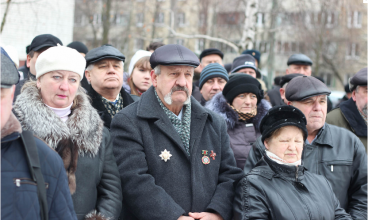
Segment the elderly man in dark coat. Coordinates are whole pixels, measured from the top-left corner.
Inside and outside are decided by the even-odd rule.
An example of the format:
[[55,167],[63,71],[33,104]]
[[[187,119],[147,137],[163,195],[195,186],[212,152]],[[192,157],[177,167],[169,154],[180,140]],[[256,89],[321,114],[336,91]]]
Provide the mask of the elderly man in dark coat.
[[[298,76],[291,80],[286,88],[286,97],[289,105],[292,105],[302,111],[306,118],[307,124],[308,135],[303,152],[303,156],[304,166],[311,172],[325,176],[331,184],[332,188],[342,207],[351,215],[353,219],[367,219],[367,157],[364,146],[358,138],[351,132],[343,128],[325,123],[327,110],[327,96],[330,92],[326,85],[313,76]],[[244,170],[246,174],[252,169],[265,153],[265,147],[260,138],[259,138],[253,146],[249,154]]]
[[110,130],[111,121],[117,112],[134,102],[130,95],[122,88],[123,82],[123,75],[125,56],[117,49],[110,45],[104,45],[93,49],[86,54],[86,64],[85,77],[86,81],[81,80],[81,84],[87,91],[92,100],[92,105],[98,112],[101,118],[104,122],[104,126]]
[[350,79],[350,88],[349,88],[352,92],[352,97],[346,101],[341,103],[339,107],[327,114],[326,122],[337,126],[345,128],[351,131],[358,136],[364,145],[367,151],[367,104],[368,100],[367,89],[367,68],[363,68]]
[[194,67],[199,65],[198,59],[193,52],[180,45],[166,45],[157,49],[150,58],[152,69],[151,76],[154,85],[142,95],[139,101],[132,104],[115,115],[111,127],[111,133],[114,139],[114,152],[117,162],[122,182],[125,212],[124,219],[156,220],[199,219],[230,220],[232,216],[232,209],[234,193],[234,185],[243,175],[240,169],[236,167],[234,156],[229,146],[229,140],[224,119],[203,107],[191,96]]

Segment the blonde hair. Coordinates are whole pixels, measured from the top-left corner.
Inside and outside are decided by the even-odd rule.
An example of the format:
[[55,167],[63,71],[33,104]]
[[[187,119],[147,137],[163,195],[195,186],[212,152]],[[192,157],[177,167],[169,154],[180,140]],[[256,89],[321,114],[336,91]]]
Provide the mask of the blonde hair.
[[145,70],[151,71],[152,69],[150,63],[150,57],[148,56],[144,56],[146,57],[143,57],[136,62],[134,66],[133,71],[129,78],[128,79],[128,85],[129,85],[131,90],[131,94],[139,96],[141,96],[142,95],[138,93],[137,89],[138,89],[134,83],[133,82],[133,77],[134,69],[137,68],[143,68]]

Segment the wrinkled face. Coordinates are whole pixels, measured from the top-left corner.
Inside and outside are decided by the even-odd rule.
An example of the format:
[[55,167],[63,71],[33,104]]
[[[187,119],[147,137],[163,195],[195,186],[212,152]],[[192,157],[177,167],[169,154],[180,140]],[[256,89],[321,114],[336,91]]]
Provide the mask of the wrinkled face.
[[227,81],[224,79],[220,77],[216,77],[208,80],[204,83],[200,91],[203,97],[206,101],[210,100],[213,96],[219,92],[221,92],[226,84]]
[[14,85],[10,88],[1,88],[1,106],[0,110],[1,114],[1,128],[2,130],[9,119],[9,118],[11,114],[13,98],[14,96],[15,87]]
[[368,90],[367,91],[367,86],[358,86],[352,93],[352,97],[353,99],[356,103],[356,105],[359,111],[363,113],[366,117],[367,115],[367,106],[368,98],[367,94]]
[[292,105],[302,111],[305,116],[307,121],[307,125],[306,126],[309,134],[310,133],[311,133],[322,128],[325,123],[327,111],[327,96],[325,95],[319,95],[307,99],[302,101],[298,101],[292,102]]
[[286,126],[279,129],[277,136],[276,134],[272,135],[269,139],[265,140],[264,144],[268,151],[273,153],[282,159],[289,163],[295,162],[301,159],[304,141],[303,139],[303,135],[302,131],[295,126]]
[[145,92],[152,84],[150,73],[151,71],[150,69],[146,69],[142,67],[135,67],[132,73],[131,78],[131,79],[136,87],[142,92]]
[[40,89],[43,102],[47,105],[54,108],[65,108],[71,105],[76,95],[78,88],[80,84],[80,76],[76,73],[69,71],[61,70],[59,71],[53,71],[45,74],[37,79],[37,87]]
[[240,94],[234,99],[232,104],[234,108],[243,113],[250,113],[253,111],[257,108],[257,97],[255,94],[251,93],[244,93]]
[[115,59],[105,59],[95,63],[91,71],[86,70],[85,75],[87,79],[91,84],[94,90],[99,91],[109,89],[118,89],[120,90],[123,84],[123,70],[124,66],[122,62],[122,61]]
[[256,71],[254,69],[250,68],[243,68],[245,69],[241,69],[236,72],[240,73],[244,73],[250,75],[255,78],[256,78]]
[[223,64],[222,60],[220,56],[216,54],[210,54],[212,55],[208,55],[202,58],[201,63],[201,65],[202,69],[208,65],[208,64],[213,63],[218,63],[223,66]]
[[189,100],[191,95],[192,89],[192,83],[194,71],[193,67],[181,65],[176,66],[161,66],[161,72],[158,76],[152,70],[151,73],[152,83],[156,90],[158,95],[162,101],[169,105],[181,106],[185,102]]
[[303,65],[291,64],[290,66],[289,64],[287,71],[286,69],[286,74],[288,74],[299,73],[307,76],[311,76],[312,72],[312,70],[311,66],[307,65]]

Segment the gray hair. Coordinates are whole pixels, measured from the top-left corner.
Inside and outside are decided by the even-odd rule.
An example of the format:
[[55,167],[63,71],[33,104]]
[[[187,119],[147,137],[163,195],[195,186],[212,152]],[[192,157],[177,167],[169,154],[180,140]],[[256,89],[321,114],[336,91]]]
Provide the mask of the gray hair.
[[156,76],[160,75],[161,74],[161,70],[160,65],[158,65],[154,68],[154,72]]

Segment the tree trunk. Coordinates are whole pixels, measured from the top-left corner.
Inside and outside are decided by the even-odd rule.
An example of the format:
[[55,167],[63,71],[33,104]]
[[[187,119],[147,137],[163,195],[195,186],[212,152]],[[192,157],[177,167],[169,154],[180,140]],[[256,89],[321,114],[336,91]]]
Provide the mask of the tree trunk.
[[7,0],[6,7],[3,17],[0,30],[0,32],[1,34],[5,25],[6,19],[6,18],[9,8],[11,1],[12,0]]
[[272,85],[273,74],[274,70],[274,58],[275,54],[274,54],[275,34],[276,21],[277,13],[277,0],[273,0],[272,3],[271,16],[271,25],[269,35],[269,45],[270,45],[268,54],[267,67],[269,85]]
[[104,3],[102,16],[103,20],[103,29],[102,44],[107,44],[109,43],[109,39],[110,21],[110,16],[111,4],[111,0],[105,0]]

